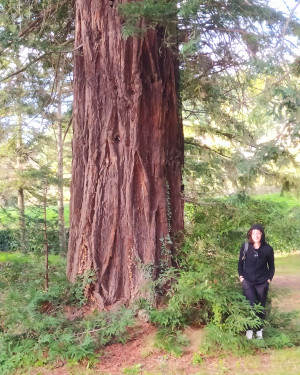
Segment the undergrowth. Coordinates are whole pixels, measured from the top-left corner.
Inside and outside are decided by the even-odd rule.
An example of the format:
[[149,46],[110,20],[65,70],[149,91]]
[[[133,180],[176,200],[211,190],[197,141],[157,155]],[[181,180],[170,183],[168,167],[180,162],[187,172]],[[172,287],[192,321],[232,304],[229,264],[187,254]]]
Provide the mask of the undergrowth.
[[[167,293],[163,308],[155,309],[151,306],[152,300],[139,302],[139,307],[148,310],[152,322],[159,327],[155,345],[177,356],[181,355],[187,342],[181,330],[188,325],[196,325],[205,329],[206,339],[195,361],[201,361],[202,353],[227,351],[238,354],[251,353],[268,348],[283,348],[300,344],[300,336],[299,327],[293,327],[293,315],[280,312],[272,305],[272,291],[270,295],[264,333],[264,340],[245,340],[244,331],[248,328],[256,329],[260,324],[256,314],[260,307],[253,310],[243,296],[237,276],[237,262],[240,245],[245,239],[246,232],[252,224],[259,222],[265,227],[268,241],[274,248],[275,252],[290,251],[300,248],[299,239],[300,217],[298,205],[285,205],[281,201],[252,199],[244,195],[208,202],[202,206],[186,205],[186,228],[185,241],[174,260],[177,265],[175,269],[164,269],[158,280],[152,282],[153,293],[160,290]],[[92,281],[93,275],[78,279],[78,283],[70,284],[65,276],[65,261],[61,260],[50,263],[50,286],[47,292],[43,291],[44,273],[42,261],[30,255],[26,257],[8,257],[0,266],[0,374],[12,374],[15,368],[46,364],[59,360],[73,364],[87,358],[91,364],[96,361],[101,348],[109,342],[118,341],[124,342],[127,338],[127,328],[133,324],[134,309],[121,309],[117,312],[82,314],[87,301],[84,296],[85,283]],[[139,368],[127,370],[139,372]]]
[[84,317],[82,307],[86,302],[83,292],[84,284],[80,278],[76,284],[70,284],[65,276],[65,261],[50,266],[51,283],[47,292],[43,291],[43,268],[41,262],[34,258],[29,262],[8,262],[0,264],[0,319],[1,323],[0,330],[0,374],[9,374],[17,368],[38,365],[44,365],[58,360],[78,362],[84,359],[95,360],[99,349],[113,340],[125,342],[127,335],[127,327],[133,324],[133,310],[123,308],[116,312],[104,313],[94,312]]
[[236,253],[244,239],[249,228],[255,223],[260,223],[265,229],[267,242],[269,242],[276,252],[281,252],[288,253],[300,249],[300,200],[286,196],[282,197],[278,194],[272,194],[265,196],[256,196],[252,198],[246,194],[241,193],[239,194],[208,201],[201,205],[186,204],[185,209],[185,225],[188,230],[187,236],[195,239],[200,239],[210,246],[214,245],[223,249],[231,253]]
[[269,298],[264,333],[264,340],[245,340],[244,332],[251,327],[254,331],[262,324],[256,314],[262,307],[256,305],[253,310],[243,295],[237,276],[237,263],[240,247],[250,226],[258,222],[265,226],[268,236],[267,240],[273,246],[275,251],[284,251],[288,252],[299,248],[300,206],[290,206],[286,207],[277,202],[254,199],[243,195],[220,200],[201,206],[187,205],[186,212],[188,225],[184,244],[176,260],[180,269],[172,273],[177,275],[176,280],[169,289],[167,307],[151,310],[151,321],[159,327],[159,333],[157,337],[158,345],[169,351],[180,353],[182,347],[178,333],[184,326],[194,324],[205,327],[206,335],[206,340],[201,350],[205,352],[220,350],[240,354],[250,353],[260,349],[289,347],[300,344],[300,328],[293,325],[293,315],[288,313],[280,313],[272,304],[272,290],[269,294]]

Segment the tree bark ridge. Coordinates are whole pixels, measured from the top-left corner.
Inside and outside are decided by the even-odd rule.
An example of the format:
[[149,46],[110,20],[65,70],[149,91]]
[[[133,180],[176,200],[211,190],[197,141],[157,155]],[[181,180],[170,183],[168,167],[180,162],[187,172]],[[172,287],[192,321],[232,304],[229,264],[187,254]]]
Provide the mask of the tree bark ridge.
[[[174,247],[166,238],[172,238],[183,229],[183,201],[181,195],[181,170],[183,162],[183,142],[182,125],[178,118],[178,101],[176,90],[178,67],[175,55],[163,45],[163,29],[149,30],[144,37],[123,39],[121,33],[121,21],[115,7],[110,7],[108,1],[89,1],[77,0],[76,45],[83,45],[82,52],[75,57],[74,86],[74,109],[73,172],[71,188],[71,212],[70,235],[67,273],[71,280],[86,270],[94,269],[97,277],[94,294],[100,308],[108,308],[122,303],[126,304],[147,293],[142,289],[149,277],[145,268],[151,270],[151,278],[158,277],[162,260],[169,265]],[[163,254],[162,242],[167,242],[168,253]]]

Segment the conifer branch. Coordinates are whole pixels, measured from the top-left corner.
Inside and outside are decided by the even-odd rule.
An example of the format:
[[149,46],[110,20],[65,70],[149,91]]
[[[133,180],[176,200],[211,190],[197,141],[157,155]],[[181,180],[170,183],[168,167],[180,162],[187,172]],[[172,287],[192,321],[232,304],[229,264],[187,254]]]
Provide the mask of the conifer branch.
[[15,76],[25,71],[31,66],[37,62],[41,60],[48,55],[49,55],[53,52],[47,52],[45,53],[33,60],[29,63],[27,64],[22,68],[8,75],[2,79],[1,78],[0,83],[6,81],[6,80]]
[[198,142],[186,140],[185,139],[184,143],[187,144],[194,146],[197,148],[202,149],[206,149],[215,153],[228,160],[230,160],[233,158],[231,157],[226,155],[219,151],[209,147],[209,146],[197,143]]
[[[37,62],[45,58],[45,57],[58,52],[57,50],[53,51],[47,52],[38,57],[27,64],[22,68],[8,75],[2,79],[1,78],[0,83],[5,81],[10,78],[19,74],[25,71],[31,66],[35,64]],[[79,46],[71,50],[63,50],[59,51],[59,53],[71,53],[76,51],[82,47],[82,45],[79,45]]]
[[73,121],[73,116],[72,114],[68,124],[67,128],[64,134],[63,141],[64,142],[67,135],[69,131],[69,129]]
[[297,8],[300,4],[300,0],[298,0],[296,4],[292,9],[290,12],[290,13],[287,19],[286,20],[281,36],[282,41],[283,40],[285,36],[288,26],[291,20],[292,16]]
[[27,36],[34,30],[42,24],[52,15],[57,11],[58,7],[63,5],[67,3],[67,1],[66,0],[61,3],[48,8],[44,10],[31,22],[30,22],[28,26],[19,32],[19,37],[22,38]]

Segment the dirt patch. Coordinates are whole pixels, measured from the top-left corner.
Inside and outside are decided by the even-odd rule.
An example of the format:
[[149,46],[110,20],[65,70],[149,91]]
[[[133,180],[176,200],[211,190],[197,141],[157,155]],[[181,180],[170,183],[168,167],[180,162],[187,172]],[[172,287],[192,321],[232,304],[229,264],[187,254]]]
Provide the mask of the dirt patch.
[[140,323],[134,330],[131,340],[125,344],[114,344],[107,347],[104,352],[97,367],[101,374],[119,375],[124,373],[123,370],[133,368],[139,364],[141,371],[148,371],[150,375],[165,373],[165,370],[168,369],[168,373],[185,375],[197,373],[197,366],[193,365],[193,358],[194,354],[199,348],[204,338],[203,329],[190,327],[186,329],[184,333],[188,338],[190,343],[185,352],[181,357],[175,357],[162,351],[155,347],[155,340],[156,328],[147,323]]
[[296,276],[281,276],[283,275],[277,276],[275,275],[272,285],[273,286],[276,288],[300,288],[300,277]]
[[136,366],[142,370],[140,371],[146,371],[153,375],[165,373],[166,369],[171,374],[191,375],[197,373],[197,367],[192,364],[194,352],[190,347],[184,355],[180,357],[175,357],[164,352],[154,346],[154,339],[155,329],[149,325],[140,337],[126,344],[127,345],[116,344],[109,346],[105,351],[104,355],[101,359],[98,368],[101,374],[119,375],[124,373],[124,369],[128,371]]
[[300,277],[296,276],[277,276],[277,278],[275,274],[274,280],[271,287],[274,288],[275,296],[273,300],[273,304],[278,307],[281,311],[285,311],[285,312],[297,310],[300,311]]
[[[151,336],[155,334],[156,330],[154,327],[147,323],[141,323],[134,327],[132,332],[130,334],[131,337],[130,341],[125,344],[118,343],[110,345],[106,348],[100,360],[99,369],[102,373],[117,374],[121,374],[123,368],[130,367],[136,364],[140,363],[144,360],[142,350],[148,345],[147,342]],[[154,354],[152,352],[151,356]]]

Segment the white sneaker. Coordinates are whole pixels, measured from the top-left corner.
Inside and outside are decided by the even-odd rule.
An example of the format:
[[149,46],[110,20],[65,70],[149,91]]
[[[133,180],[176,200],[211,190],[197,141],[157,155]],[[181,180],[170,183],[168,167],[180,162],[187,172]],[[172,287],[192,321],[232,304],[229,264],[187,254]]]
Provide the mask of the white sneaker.
[[263,329],[262,329],[256,332],[256,338],[259,339],[263,339]]
[[247,329],[246,334],[247,339],[253,339],[253,330],[248,330]]

